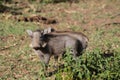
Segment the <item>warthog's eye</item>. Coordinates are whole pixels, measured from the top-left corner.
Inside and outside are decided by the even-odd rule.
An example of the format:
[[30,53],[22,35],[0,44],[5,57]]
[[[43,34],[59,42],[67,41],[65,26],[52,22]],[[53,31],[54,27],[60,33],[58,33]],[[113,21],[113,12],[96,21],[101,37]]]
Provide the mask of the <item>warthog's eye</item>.
[[44,36],[42,36],[41,35],[40,40],[44,40]]
[[40,39],[41,40],[44,38],[41,36]]
[[33,47],[33,49],[38,50],[41,48],[39,47]]

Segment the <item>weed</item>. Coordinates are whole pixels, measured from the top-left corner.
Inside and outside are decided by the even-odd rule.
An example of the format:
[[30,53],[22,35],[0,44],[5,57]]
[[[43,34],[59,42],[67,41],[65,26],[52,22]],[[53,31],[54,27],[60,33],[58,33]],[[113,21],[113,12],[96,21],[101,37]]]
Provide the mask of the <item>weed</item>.
[[[73,74],[72,75],[67,74],[67,76],[69,75],[69,77],[73,78],[70,80],[87,80],[102,79],[112,80],[113,79],[119,79],[120,77],[119,73],[120,73],[119,69],[120,67],[116,65],[120,65],[120,61],[119,63],[120,58],[119,54],[116,52],[113,53],[116,55],[112,55],[109,57],[104,56],[100,49],[95,49],[94,51],[86,53],[75,60],[72,59],[72,57],[69,52],[67,52],[67,56],[64,59],[65,63],[64,65],[64,69],[62,71],[69,73]],[[58,79],[58,80],[64,80],[60,78],[60,79],[58,78],[63,75],[59,73],[62,73],[60,72],[59,72],[56,74],[60,76],[56,76]]]

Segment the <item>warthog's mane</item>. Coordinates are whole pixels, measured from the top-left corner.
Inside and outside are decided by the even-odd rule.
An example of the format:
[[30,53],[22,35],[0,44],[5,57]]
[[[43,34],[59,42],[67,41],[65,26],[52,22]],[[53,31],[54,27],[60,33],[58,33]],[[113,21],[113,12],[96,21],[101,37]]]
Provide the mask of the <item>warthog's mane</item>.
[[77,32],[69,31],[57,31],[55,32],[59,34],[56,35],[66,34],[70,35],[71,34],[76,34],[86,37],[86,38],[89,42],[89,39],[86,35],[81,32]]
[[33,32],[42,32],[40,31],[42,30],[38,29]]
[[62,34],[54,32],[50,32],[52,33],[45,34],[44,37],[49,40],[51,38],[60,36],[58,37],[62,36],[60,37],[66,36],[70,36],[72,38],[77,39],[75,37],[68,34]]
[[[51,38],[59,36],[69,36],[74,38],[75,37],[70,35],[73,34],[77,34],[82,36],[80,37],[84,36],[82,37],[87,37],[85,38],[89,41],[88,37],[82,33],[80,32],[67,31],[56,31],[56,30],[52,28],[50,33],[45,34],[43,35],[46,39],[50,40],[48,39]],[[33,32],[40,32],[40,34],[43,30],[38,29]]]
[[73,34],[71,33],[76,34],[82,35],[86,37],[88,37],[81,32],[77,32],[69,31],[56,31],[56,33],[64,34],[69,33]]

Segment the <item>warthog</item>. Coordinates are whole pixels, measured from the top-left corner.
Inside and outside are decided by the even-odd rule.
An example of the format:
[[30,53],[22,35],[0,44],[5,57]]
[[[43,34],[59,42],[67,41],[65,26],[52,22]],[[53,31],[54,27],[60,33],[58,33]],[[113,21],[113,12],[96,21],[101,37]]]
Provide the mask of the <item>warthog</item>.
[[54,55],[54,57],[58,57],[60,53],[61,54],[64,54],[66,50],[66,48],[70,48],[70,51],[73,56],[74,57],[79,56],[84,49],[86,49],[86,48],[88,44],[88,38],[83,34],[79,32],[75,32],[63,31],[55,31],[55,30],[51,28],[47,28],[47,29],[40,31],[41,30],[37,30],[33,32],[31,30],[27,30],[28,35],[30,36],[32,40],[31,45],[31,46],[35,52],[36,53],[39,55],[41,61],[45,63],[46,64],[48,64],[51,56]]

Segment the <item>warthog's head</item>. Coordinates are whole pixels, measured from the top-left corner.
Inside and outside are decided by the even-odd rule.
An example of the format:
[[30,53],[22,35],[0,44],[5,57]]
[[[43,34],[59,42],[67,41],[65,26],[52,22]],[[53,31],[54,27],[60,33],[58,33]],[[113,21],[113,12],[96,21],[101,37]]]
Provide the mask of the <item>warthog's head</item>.
[[40,31],[42,30],[37,30],[33,32],[34,31],[28,30],[27,31],[28,35],[31,37],[32,41],[30,45],[30,47],[31,47],[36,50],[40,49],[41,47],[45,47],[47,43],[46,44],[44,35],[53,31],[53,29],[51,28],[47,28],[47,29]]

